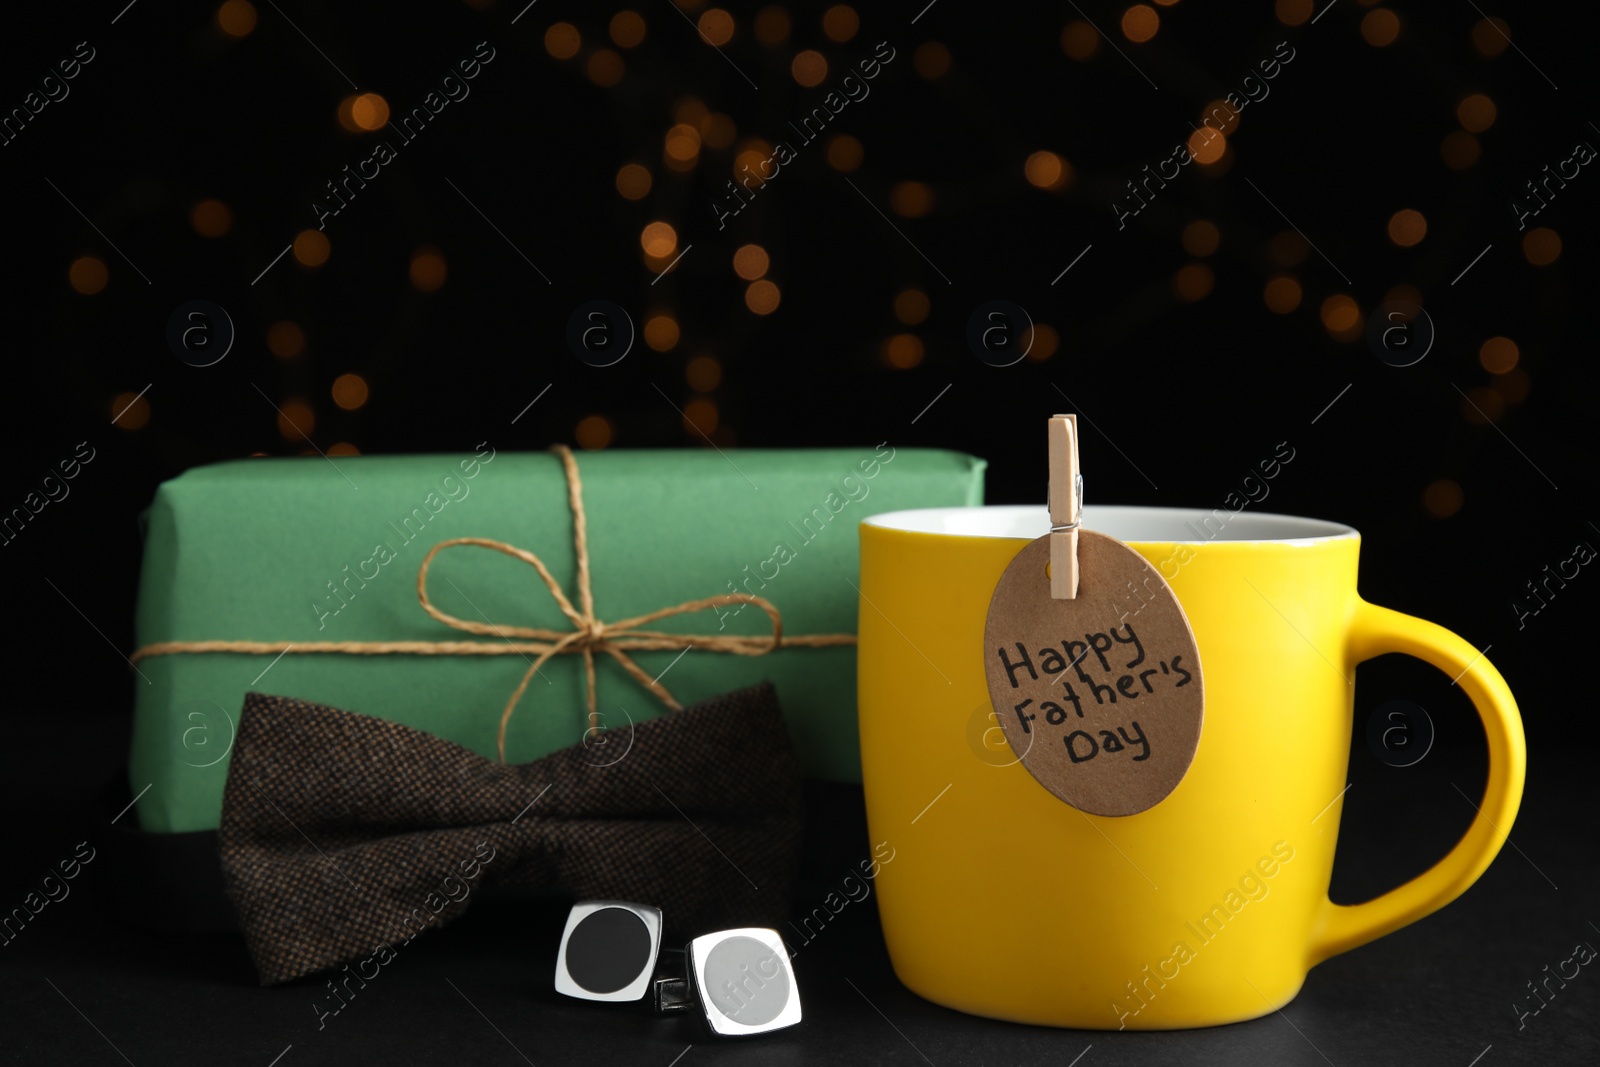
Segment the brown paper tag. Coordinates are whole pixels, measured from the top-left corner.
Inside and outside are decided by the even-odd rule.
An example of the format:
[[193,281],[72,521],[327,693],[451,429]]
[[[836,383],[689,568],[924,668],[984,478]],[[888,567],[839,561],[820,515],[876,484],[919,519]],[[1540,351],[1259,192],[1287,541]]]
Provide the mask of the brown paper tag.
[[1047,571],[1051,551],[1048,534],[1024,546],[1002,575],[991,598],[985,630],[984,664],[993,708],[1011,747],[1032,776],[1058,798],[1087,813],[1121,817],[1144,811],[1164,799],[1184,777],[1197,749],[1203,718],[1203,686],[1198,651],[1188,621],[1167,583],[1136,551],[1106,535],[1083,529],[1078,537],[1079,589],[1074,599],[1052,599]]

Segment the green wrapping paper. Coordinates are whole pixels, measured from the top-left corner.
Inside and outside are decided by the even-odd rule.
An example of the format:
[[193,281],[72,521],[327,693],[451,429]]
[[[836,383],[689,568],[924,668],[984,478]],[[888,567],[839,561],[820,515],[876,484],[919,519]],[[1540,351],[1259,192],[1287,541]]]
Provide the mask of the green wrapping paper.
[[[476,454],[384,457],[249,459],[194,469],[162,485],[148,513],[136,629],[138,647],[178,641],[334,642],[487,640],[442,625],[420,608],[415,583],[422,558],[440,541],[466,536],[502,541],[540,556],[567,596],[577,602],[572,514],[560,461],[549,453],[498,453],[485,443]],[[885,444],[873,449],[737,451],[608,451],[578,454],[597,620],[612,622],[720,593],[751,592],[777,605],[786,635],[855,633],[857,612],[857,523],[870,514],[906,508],[979,504],[984,461],[948,451],[898,449]],[[441,736],[493,759],[501,710],[534,657],[517,653],[489,656],[301,654],[292,650],[280,657],[229,652],[140,657],[130,773],[141,826],[151,832],[215,829],[238,711],[251,689],[371,714]],[[770,679],[776,686],[806,773],[813,778],[858,782],[854,647],[786,648],[755,658],[705,650],[632,652],[634,660],[684,704]],[[520,763],[584,741],[598,765],[626,757],[630,725],[668,710],[603,653],[595,657],[602,732],[587,735],[583,656],[556,655],[535,675],[509,724],[506,759]],[[461,619],[569,631],[572,627],[531,565],[485,548],[459,547],[440,552],[429,569],[428,594],[437,608]],[[758,636],[771,633],[761,609],[746,604],[662,619],[649,629],[684,634]]]

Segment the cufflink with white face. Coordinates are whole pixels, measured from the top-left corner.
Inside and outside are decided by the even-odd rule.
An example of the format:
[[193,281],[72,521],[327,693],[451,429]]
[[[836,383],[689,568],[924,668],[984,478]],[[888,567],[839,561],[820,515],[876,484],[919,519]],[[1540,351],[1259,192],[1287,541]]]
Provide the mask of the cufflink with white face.
[[555,974],[555,991],[577,998],[612,1002],[639,1001],[650,988],[660,950],[662,911],[649,905],[611,901],[588,901],[575,904],[569,914],[561,940]]
[[713,1034],[724,1036],[747,1036],[771,1032],[800,1023],[802,1015],[798,987],[783,940],[776,931],[765,928],[736,928],[703,935],[690,942],[681,959],[687,974],[666,973],[667,968],[681,961],[669,960],[655,983],[655,1009],[661,1013],[692,1011],[700,1016]]

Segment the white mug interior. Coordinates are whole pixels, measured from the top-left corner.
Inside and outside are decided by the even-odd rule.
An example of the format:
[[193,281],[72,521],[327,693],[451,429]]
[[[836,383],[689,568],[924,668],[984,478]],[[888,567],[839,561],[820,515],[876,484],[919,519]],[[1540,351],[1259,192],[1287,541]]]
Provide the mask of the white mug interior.
[[[1080,525],[1127,543],[1162,543],[1201,544],[1214,541],[1239,542],[1267,542],[1306,545],[1359,536],[1355,528],[1327,520],[1262,512],[1109,505],[1084,505]],[[1039,505],[1001,505],[993,506],[925,508],[882,513],[864,519],[863,524],[904,531],[973,537],[1034,539],[1051,531],[1047,509]]]

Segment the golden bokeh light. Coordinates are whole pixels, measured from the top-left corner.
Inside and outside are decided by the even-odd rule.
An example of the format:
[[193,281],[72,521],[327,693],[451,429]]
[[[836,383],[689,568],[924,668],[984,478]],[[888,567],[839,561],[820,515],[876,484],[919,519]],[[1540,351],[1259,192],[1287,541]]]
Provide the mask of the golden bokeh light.
[[1419,212],[1410,208],[1397,211],[1387,222],[1387,233],[1390,240],[1398,246],[1407,248],[1415,246],[1423,240],[1427,231],[1427,223],[1425,217]]
[[925,321],[931,310],[931,303],[926,293],[918,289],[906,289],[896,295],[893,306],[895,316],[901,323],[910,326],[917,325]]
[[1269,243],[1269,254],[1274,262],[1282,266],[1293,266],[1303,261],[1309,253],[1309,244],[1297,231],[1291,229],[1278,232]]
[[1375,47],[1386,47],[1394,42],[1399,36],[1401,25],[1398,16],[1386,8],[1377,8],[1364,15],[1361,24],[1361,33],[1366,42]]
[[594,51],[585,62],[585,72],[590,81],[596,85],[605,88],[615,87],[621,81],[626,71],[625,62],[619,53],[610,49],[601,48]]
[[641,233],[641,246],[646,255],[659,259],[671,256],[677,248],[677,235],[675,230],[668,222],[656,221],[645,226]]
[[1480,133],[1490,128],[1497,118],[1497,108],[1491,98],[1483,94],[1471,94],[1461,100],[1456,109],[1457,118],[1463,129],[1471,133]]
[[925,354],[924,344],[917,335],[909,333],[900,333],[887,338],[882,346],[882,357],[890,366],[899,369],[909,369],[921,363]]
[[762,180],[761,170],[763,163],[768,163],[767,171],[771,174],[771,156],[758,150],[746,148],[735,154],[732,168],[735,180],[741,183],[748,181],[757,182],[757,188]]
[[838,43],[848,42],[859,32],[860,20],[855,10],[848,5],[840,4],[827,8],[822,17],[823,33],[832,41]]
[[74,290],[83,295],[95,295],[102,291],[108,283],[108,270],[103,261],[93,256],[83,256],[73,261],[69,268],[69,283]]
[[1490,17],[1479,21],[1472,27],[1471,38],[1474,47],[1481,55],[1490,58],[1500,55],[1510,44],[1511,30],[1505,20],[1497,17]]
[[1181,240],[1184,248],[1189,255],[1199,258],[1207,257],[1215,252],[1220,242],[1220,231],[1214,223],[1206,220],[1194,220],[1183,228]]
[[864,150],[860,141],[851,135],[843,134],[830,139],[826,149],[827,163],[834,169],[843,173],[853,172],[863,163]]
[[150,420],[151,408],[144,396],[133,392],[123,392],[112,398],[109,405],[109,414],[114,420],[114,424],[124,431],[135,431],[144,427]]
[[298,443],[309,439],[315,428],[316,418],[314,411],[307,402],[299,398],[291,398],[278,405],[277,420],[278,431],[285,440]]
[[411,284],[419,291],[429,293],[435,292],[445,284],[448,272],[446,259],[440,250],[431,246],[422,246],[415,251],[411,258],[408,271]]
[[762,279],[753,282],[747,287],[744,298],[747,308],[758,315],[768,315],[777,309],[781,300],[781,294],[778,286],[769,280]]
[[1121,28],[1124,35],[1128,40],[1137,43],[1147,42],[1155,36],[1159,28],[1160,18],[1154,8],[1144,4],[1135,4],[1126,9],[1121,18]]
[[1313,0],[1276,0],[1275,7],[1276,16],[1281,23],[1288,26],[1297,26],[1306,22],[1313,13]]
[[1448,518],[1456,514],[1462,507],[1464,500],[1463,490],[1458,483],[1450,479],[1439,479],[1426,486],[1422,494],[1422,504],[1425,511],[1435,518]]
[[232,212],[228,205],[218,199],[206,199],[197,203],[192,207],[189,218],[191,225],[199,235],[209,238],[222,237],[231,230],[233,222]]
[[658,313],[647,318],[644,325],[643,334],[646,343],[652,350],[660,352],[669,351],[677,345],[681,337],[679,324],[673,316],[667,313]]
[[1019,339],[1028,360],[1036,362],[1041,362],[1050,358],[1059,349],[1060,336],[1053,326],[1042,322],[1033,324],[1031,328],[1024,331]]
[[257,22],[257,12],[253,4],[246,0],[226,0],[218,9],[216,15],[218,26],[227,35],[236,38],[242,38],[249,35],[255,29]]
[[735,272],[740,278],[750,281],[763,277],[768,271],[770,264],[768,253],[759,244],[746,244],[736,249],[732,261]]
[[695,126],[684,123],[675,125],[668,130],[664,140],[664,156],[668,164],[676,169],[687,169],[683,164],[692,166],[699,153],[701,145],[700,135]]
[[620,195],[629,200],[640,200],[649,194],[652,186],[652,177],[649,170],[643,165],[631,163],[619,168],[614,182]]
[[706,354],[699,354],[688,361],[685,372],[686,382],[697,392],[708,393],[714,390],[720,385],[723,375],[721,363],[715,358]]
[[291,359],[302,355],[306,345],[306,336],[302,328],[295,322],[288,320],[281,320],[272,324],[267,330],[266,343],[269,350],[274,356],[283,359]]
[[[741,182],[745,180],[760,181],[762,174],[762,164],[775,158],[773,150],[768,143],[758,138],[751,138],[742,143],[734,156],[732,167],[734,179]],[[766,170],[770,175],[772,168],[769,162]]]
[[1479,362],[1487,372],[1499,375],[1508,373],[1516,367],[1520,356],[1519,348],[1512,339],[1502,336],[1493,336],[1484,341],[1479,349]]
[[889,199],[891,210],[897,214],[909,218],[919,218],[925,216],[932,210],[935,198],[932,188],[925,183],[918,181],[903,181],[897,183],[891,188]]
[[[347,127],[355,131],[373,131],[381,129],[389,122],[390,110],[385,98],[378,93],[367,92],[348,98],[348,120]],[[340,116],[343,122],[346,113],[342,105]]]
[[1523,238],[1522,243],[1524,256],[1531,265],[1542,267],[1553,263],[1560,257],[1562,250],[1562,239],[1552,228],[1540,227],[1529,231]]
[[295,238],[292,245],[294,258],[304,267],[313,268],[319,267],[327,261],[331,253],[331,244],[328,239],[321,231],[308,229],[300,232]]
[[1202,165],[1215,163],[1222,159],[1226,148],[1226,136],[1210,127],[1202,127],[1193,131],[1188,138],[1187,147],[1194,160]]
[[1340,341],[1352,340],[1361,333],[1362,317],[1356,301],[1346,294],[1335,294],[1326,298],[1321,305],[1320,316],[1324,326],[1331,336]]
[[612,441],[614,436],[612,423],[606,417],[599,415],[589,415],[578,421],[574,431],[574,438],[580,448],[587,450],[600,450],[606,448]]
[[556,22],[549,27],[544,36],[544,44],[547,51],[552,57],[562,60],[570,59],[577,54],[581,46],[581,35],[576,27],[567,22]]
[[369,386],[363,377],[354,373],[346,373],[337,377],[332,384],[330,392],[334,403],[340,408],[347,411],[356,411],[366,404],[369,396]]
[[762,8],[756,15],[753,25],[754,33],[758,41],[765,46],[774,47],[781,45],[787,40],[792,28],[790,18],[786,10],[775,5]]
[[647,28],[644,18],[637,12],[630,10],[621,10],[613,16],[609,24],[609,32],[612,40],[618,47],[629,49],[636,47],[645,39]]
[[939,42],[929,41],[919,46],[913,54],[913,64],[919,75],[928,80],[936,80],[945,76],[950,70],[952,63],[952,55],[948,47]]
[[1063,51],[1069,58],[1079,61],[1086,61],[1093,58],[1098,52],[1100,47],[1100,35],[1090,23],[1079,19],[1066,24],[1061,32],[1060,45]]
[[711,45],[719,47],[728,43],[733,39],[736,27],[732,15],[722,8],[711,8],[704,12],[697,21],[697,27],[702,37]]
[[1478,159],[1481,151],[1478,139],[1471,134],[1463,131],[1453,131],[1445,137],[1441,143],[1441,156],[1447,166],[1454,170],[1464,170],[1471,167]]
[[1055,191],[1063,190],[1070,185],[1073,174],[1070,164],[1056,153],[1046,150],[1039,150],[1029,155],[1024,164],[1024,174],[1028,182],[1037,188]]
[[1263,290],[1263,298],[1266,305],[1273,312],[1279,314],[1288,314],[1298,309],[1303,296],[1301,287],[1296,278],[1290,275],[1279,275],[1269,280]]
[[806,50],[797,54],[791,62],[791,73],[795,81],[803,87],[815,87],[827,78],[828,64],[826,58],[819,52],[812,50]]
[[731,117],[723,113],[709,113],[697,126],[703,142],[706,146],[716,150],[722,150],[731,145],[737,134],[737,127]]
[[329,446],[325,454],[331,457],[356,456],[361,454],[359,448],[351,442],[339,441]]
[[700,397],[689,400],[684,406],[682,414],[685,429],[690,432],[696,432],[702,435],[708,436],[716,431],[720,420],[720,413],[715,402],[707,398]]
[[1504,414],[1505,401],[1499,392],[1489,387],[1481,386],[1469,390],[1462,400],[1461,413],[1464,419],[1471,424],[1482,426],[1499,421]]
[[1180,299],[1190,302],[1201,300],[1210,294],[1214,287],[1215,278],[1212,270],[1207,264],[1197,262],[1184,265],[1176,273],[1173,279],[1173,291]]

